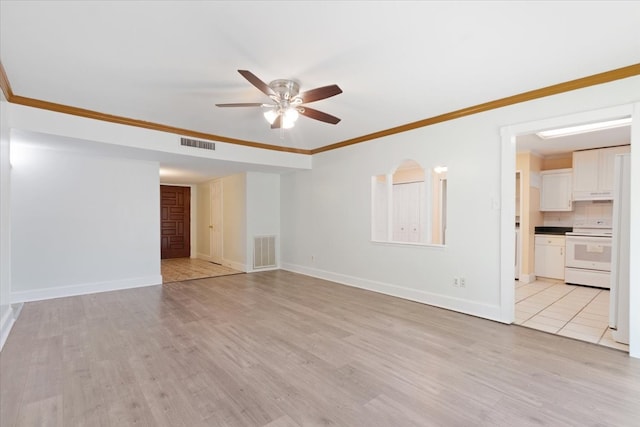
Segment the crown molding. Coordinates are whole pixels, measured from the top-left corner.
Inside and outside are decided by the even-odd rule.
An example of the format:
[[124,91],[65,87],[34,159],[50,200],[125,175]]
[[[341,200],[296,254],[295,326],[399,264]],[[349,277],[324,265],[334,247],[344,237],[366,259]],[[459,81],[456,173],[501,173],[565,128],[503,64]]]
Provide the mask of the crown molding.
[[5,97],[10,103],[10,99],[13,97],[13,93],[7,76],[3,65],[1,61],[0,62],[0,88],[2,91]]
[[11,87],[4,68],[0,61],[0,84],[3,91],[8,102],[20,105],[62,113],[92,119],[125,125],[138,127],[202,139],[211,140],[215,141],[277,151],[309,155],[311,150],[278,146],[251,141],[232,138],[165,125],[146,121],[108,114],[66,105],[25,97],[13,94]]
[[311,150],[311,155],[340,148],[359,143],[435,124],[507,106],[587,87],[635,76],[640,74],[640,63],[628,66],[566,82],[530,91],[469,107],[418,121],[354,138]]
[[587,87],[610,82],[634,76],[640,75],[640,63],[581,78],[491,101],[429,118],[350,139],[310,150],[278,146],[189,130],[146,121],[108,114],[21,96],[13,94],[6,72],[0,60],[0,86],[8,102],[98,120],[172,133],[198,138],[270,150],[310,155],[316,154],[395,134],[401,133],[443,122],[507,106]]

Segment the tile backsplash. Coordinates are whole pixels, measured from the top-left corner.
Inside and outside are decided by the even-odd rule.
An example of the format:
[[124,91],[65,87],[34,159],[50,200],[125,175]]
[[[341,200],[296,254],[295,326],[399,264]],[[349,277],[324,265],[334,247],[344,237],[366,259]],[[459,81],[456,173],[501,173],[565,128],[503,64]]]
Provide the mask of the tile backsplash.
[[612,201],[579,201],[573,203],[574,210],[570,212],[543,212],[543,226],[578,227],[593,227],[612,228]]
[[543,215],[544,226],[573,227],[574,212],[572,211],[570,212],[544,212]]

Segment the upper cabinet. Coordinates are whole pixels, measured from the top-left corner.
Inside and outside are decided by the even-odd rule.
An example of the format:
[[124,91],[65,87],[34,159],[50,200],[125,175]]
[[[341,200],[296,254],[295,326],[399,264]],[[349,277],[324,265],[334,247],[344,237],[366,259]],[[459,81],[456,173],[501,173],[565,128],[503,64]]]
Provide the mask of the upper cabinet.
[[630,145],[590,150],[579,151],[573,152],[573,201],[586,200],[611,200],[613,196],[614,164],[615,155],[630,152]]
[[541,181],[540,206],[540,211],[570,211],[573,209],[572,204],[572,169],[558,169],[554,170],[544,171],[540,173]]

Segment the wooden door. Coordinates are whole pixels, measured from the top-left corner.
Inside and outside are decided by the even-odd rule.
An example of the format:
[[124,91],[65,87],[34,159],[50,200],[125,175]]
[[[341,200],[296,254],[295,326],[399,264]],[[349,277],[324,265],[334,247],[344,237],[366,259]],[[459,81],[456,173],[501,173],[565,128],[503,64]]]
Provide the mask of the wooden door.
[[171,258],[190,257],[190,187],[169,186],[161,185],[161,259]]

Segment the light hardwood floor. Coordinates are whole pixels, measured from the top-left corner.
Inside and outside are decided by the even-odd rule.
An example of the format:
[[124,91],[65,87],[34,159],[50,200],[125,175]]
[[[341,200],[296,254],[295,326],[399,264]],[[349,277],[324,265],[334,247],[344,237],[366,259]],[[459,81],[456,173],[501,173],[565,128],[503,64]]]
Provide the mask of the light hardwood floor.
[[521,327],[502,324],[283,271],[274,271],[172,283],[158,286],[45,301],[26,304],[2,352],[0,363],[2,427],[16,426],[321,426],[633,426],[640,417],[640,362],[621,351]]

